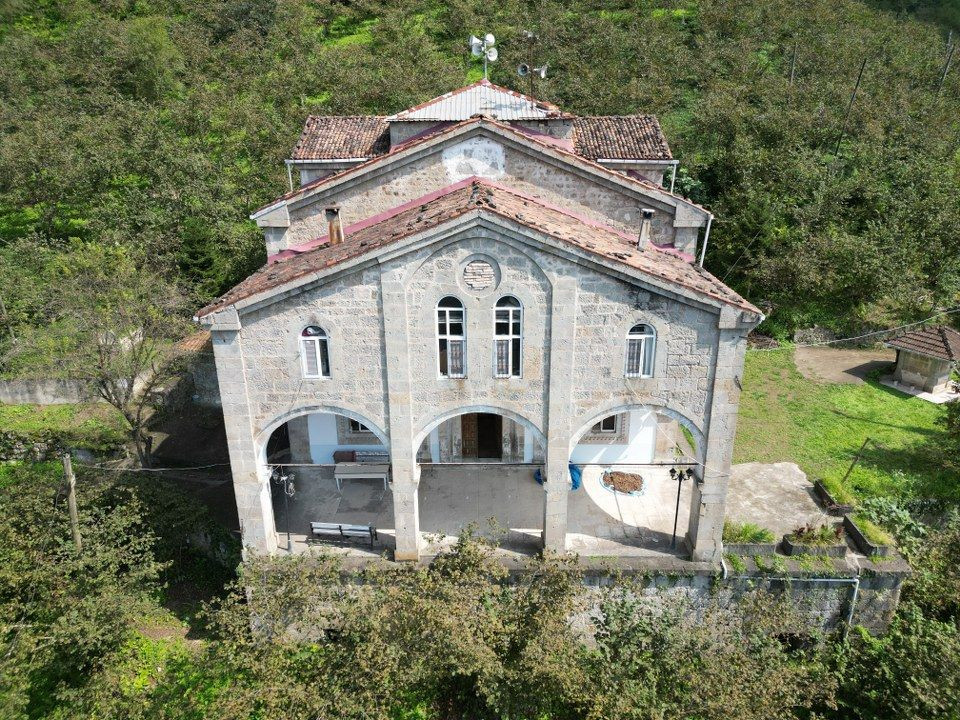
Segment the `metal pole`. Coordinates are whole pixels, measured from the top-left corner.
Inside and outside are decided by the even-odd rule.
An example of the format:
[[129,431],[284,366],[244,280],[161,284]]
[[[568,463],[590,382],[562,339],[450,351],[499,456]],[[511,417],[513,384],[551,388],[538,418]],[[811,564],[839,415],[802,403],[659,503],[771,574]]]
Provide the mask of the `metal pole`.
[[75,489],[75,478],[72,468],[71,458],[69,454],[64,454],[62,458],[64,470],[68,486],[68,506],[73,540],[78,554],[82,549],[82,541],[79,528],[78,514],[76,502]]
[[680,471],[677,475],[678,484],[678,488],[675,513],[675,520],[673,529],[673,533],[671,545],[671,549],[675,549],[676,545],[676,539],[678,522],[680,498],[681,496],[682,483],[685,475]]
[[287,552],[292,553],[292,545],[289,515],[289,494],[287,489],[288,481],[288,477],[283,475],[283,487],[285,502],[284,500],[285,510],[284,508],[287,542]]
[[849,467],[841,482],[841,484],[845,483],[848,478],[859,461],[863,452],[870,441],[869,437],[864,440],[862,445],[855,455],[853,461]]

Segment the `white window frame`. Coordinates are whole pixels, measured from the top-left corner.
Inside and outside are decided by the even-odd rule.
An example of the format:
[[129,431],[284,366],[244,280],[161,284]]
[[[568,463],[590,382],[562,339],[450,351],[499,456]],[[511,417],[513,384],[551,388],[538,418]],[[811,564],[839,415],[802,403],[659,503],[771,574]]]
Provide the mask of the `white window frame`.
[[[593,425],[590,432],[595,435],[614,435],[618,434],[620,427],[619,414],[608,416],[603,418]],[[612,419],[613,421],[613,428],[609,429],[605,429],[603,425],[606,421]]]
[[[323,327],[317,326],[307,326],[300,332],[299,343],[301,359],[301,366],[304,378],[312,379],[331,378],[331,368],[329,346],[329,336]],[[317,373],[312,373],[308,365],[308,359],[311,355],[315,359]],[[307,336],[303,334],[311,327],[315,327],[320,330],[321,334]],[[324,359],[326,359],[326,372],[324,372]]]
[[[462,379],[467,377],[467,313],[466,308],[460,299],[448,294],[439,300],[435,308],[434,320],[436,332],[435,351],[438,377],[444,379]],[[460,342],[462,349],[462,368],[460,374],[450,373],[450,350],[451,342]],[[461,335],[450,334],[450,319],[449,315],[451,311],[462,313],[461,323],[463,330]],[[440,361],[440,341],[446,341],[447,353],[447,374],[442,373]],[[448,298],[450,298],[459,302],[459,307],[443,307],[439,304]],[[445,332],[440,333],[440,322],[444,324]]]
[[[654,377],[656,356],[656,330],[652,325],[644,323],[635,323],[628,332],[625,345],[625,377],[632,378],[649,378]],[[633,370],[630,363],[631,355],[631,347],[632,343],[639,343],[639,366]],[[638,326],[647,330],[637,331]]]
[[[494,337],[493,350],[493,371],[494,377],[503,379],[514,378],[523,378],[523,303],[513,295],[505,295],[498,300],[493,309],[493,333]],[[498,357],[497,348],[500,341],[506,341],[508,349],[507,358],[508,373],[499,373],[498,368]],[[497,311],[508,311],[508,335],[497,335]],[[519,357],[517,365],[519,370],[518,374],[513,374],[514,360],[513,340],[519,340]],[[511,299],[517,301],[517,306],[500,306],[499,303],[507,299]],[[519,322],[520,328],[519,334],[514,332],[514,322]]]

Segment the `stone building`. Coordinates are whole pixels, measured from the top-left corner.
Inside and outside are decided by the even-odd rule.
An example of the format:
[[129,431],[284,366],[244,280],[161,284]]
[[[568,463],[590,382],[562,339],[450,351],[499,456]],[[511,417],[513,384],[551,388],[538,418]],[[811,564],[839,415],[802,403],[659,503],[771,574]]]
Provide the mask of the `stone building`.
[[945,326],[936,325],[922,328],[905,333],[885,343],[886,346],[896,349],[897,353],[893,378],[895,382],[921,389],[930,394],[943,393],[949,389],[951,372],[960,360],[960,332]]
[[[643,549],[642,532],[623,525],[620,499],[572,490],[570,462],[592,469],[630,465],[650,479],[645,509],[662,524],[676,520],[666,464],[687,457],[697,477],[684,487],[680,543],[692,560],[718,561],[747,333],[762,319],[761,312],[698,265],[713,217],[708,211],[662,186],[675,163],[655,117],[580,117],[484,80],[388,117],[310,117],[287,165],[301,184],[251,216],[264,231],[268,263],[197,315],[212,337],[244,545],[260,552],[276,552],[278,517],[298,536],[309,536],[309,520],[358,522],[371,511],[396,560],[414,560],[427,551],[422,516],[480,504],[469,513],[507,517],[534,502],[538,519],[507,522],[552,551],[576,549],[569,526],[576,520],[578,537],[605,529],[625,547]],[[350,484],[332,486],[332,464],[380,454],[390,462],[389,488],[344,510]],[[295,522],[274,509],[271,467],[278,446],[298,473]],[[480,462],[469,491],[457,484],[468,464]],[[429,487],[442,487],[447,507],[428,509],[436,497]],[[482,493],[509,478],[502,497]]]

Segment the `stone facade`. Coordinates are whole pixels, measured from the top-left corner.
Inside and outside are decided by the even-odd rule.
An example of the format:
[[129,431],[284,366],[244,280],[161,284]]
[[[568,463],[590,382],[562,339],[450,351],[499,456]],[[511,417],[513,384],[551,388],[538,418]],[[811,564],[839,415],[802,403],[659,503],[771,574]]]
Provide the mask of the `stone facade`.
[[898,382],[915,387],[921,388],[930,393],[937,393],[949,388],[952,365],[950,361],[918,354],[907,350],[898,350],[896,364],[894,372],[894,379]]
[[[630,282],[491,228],[475,227],[258,306],[236,318],[237,330],[212,325],[232,457],[243,473],[238,494],[246,529],[245,542],[268,551],[272,522],[269,498],[255,491],[265,474],[263,450],[270,433],[281,423],[309,412],[331,411],[364,423],[392,453],[394,490],[406,492],[410,509],[415,506],[418,471],[415,455],[426,438],[445,421],[468,412],[494,412],[521,426],[544,451],[547,473],[544,537],[549,548],[564,550],[568,457],[579,435],[605,416],[634,407],[651,407],[686,425],[700,445],[699,454],[708,462],[702,485],[694,488],[696,512],[690,515],[689,535],[694,557],[717,558],[738,396],[736,377],[741,371],[747,326],[735,314],[666,296],[636,281]],[[516,296],[524,307],[522,378],[495,378],[493,364],[493,307],[502,295]],[[461,299],[466,311],[466,378],[440,378],[436,367],[435,307],[448,294]],[[653,378],[624,378],[624,345],[627,329],[641,321],[657,330],[656,367]],[[317,324],[328,333],[331,378],[306,379],[302,375],[298,339],[302,328]],[[498,282],[478,291],[463,284],[463,268],[480,258],[497,269]],[[405,543],[408,557],[417,557],[419,542],[412,520]],[[517,457],[523,445],[509,448],[509,457]]]
[[[478,212],[435,226],[352,260],[210,313],[202,319],[212,333],[244,545],[264,553],[276,550],[265,450],[271,432],[284,422],[311,413],[333,413],[363,423],[390,452],[397,560],[416,560],[420,553],[418,501],[419,462],[464,456],[455,420],[467,414],[492,413],[503,417],[503,458],[543,462],[544,501],[543,545],[552,551],[565,551],[570,455],[579,438],[603,417],[638,409],[654,409],[675,437],[677,422],[695,439],[697,460],[705,465],[694,488],[686,540],[694,560],[718,561],[746,335],[761,318],[747,307],[617,263],[616,255],[574,250],[541,234],[518,213],[517,224]],[[667,246],[678,240],[688,249],[710,214],[661,190],[526,141],[515,132],[477,121],[388,156],[274,205],[256,215],[271,254],[328,233],[324,209],[338,204],[344,225],[371,218],[473,176],[485,177],[577,218],[587,228],[598,223],[635,236],[643,207],[654,209],[653,241]],[[437,356],[437,303],[446,296],[455,296],[464,307],[466,373],[464,378],[441,377]],[[522,304],[522,364],[520,377],[495,377],[494,306],[506,294]],[[657,331],[653,377],[625,378],[625,341],[629,329],[640,322]],[[300,332],[307,326],[323,327],[328,339],[330,377],[305,378],[301,369]],[[290,450],[303,454],[302,424],[295,424]]]

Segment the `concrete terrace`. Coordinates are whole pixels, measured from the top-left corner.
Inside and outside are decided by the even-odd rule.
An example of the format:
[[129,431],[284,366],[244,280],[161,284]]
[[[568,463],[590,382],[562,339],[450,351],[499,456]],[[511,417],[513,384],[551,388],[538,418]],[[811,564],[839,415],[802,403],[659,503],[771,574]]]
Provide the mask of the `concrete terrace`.
[[[462,529],[472,524],[478,533],[496,540],[504,556],[528,556],[539,552],[543,516],[543,488],[535,482],[533,467],[476,463],[459,465],[423,465],[418,496],[423,555],[428,557],[453,544]],[[641,473],[649,485],[640,497],[623,497],[601,487],[601,467],[589,466],[584,469],[582,488],[569,494],[567,550],[584,557],[687,557],[684,541],[689,512],[691,482],[685,482],[681,490],[676,549],[670,549],[677,499],[677,483],[671,480],[666,467],[639,466],[625,469]],[[322,546],[350,556],[372,557],[391,552],[395,546],[393,495],[377,480],[345,481],[338,492],[331,468],[294,468],[296,492],[289,502],[289,519],[286,515],[281,488],[273,486],[273,499],[280,551],[285,550],[289,525],[293,552],[303,552]],[[790,463],[771,465],[750,464],[734,468],[728,500],[728,516],[737,522],[751,521],[781,535],[802,524],[822,517],[802,472]],[[309,538],[309,523],[315,521],[376,526],[379,538],[373,547],[359,539],[343,542]]]

